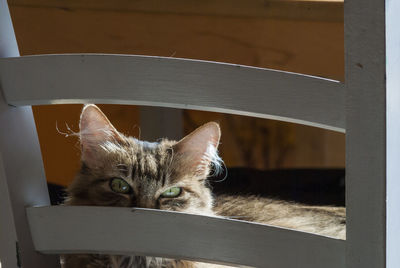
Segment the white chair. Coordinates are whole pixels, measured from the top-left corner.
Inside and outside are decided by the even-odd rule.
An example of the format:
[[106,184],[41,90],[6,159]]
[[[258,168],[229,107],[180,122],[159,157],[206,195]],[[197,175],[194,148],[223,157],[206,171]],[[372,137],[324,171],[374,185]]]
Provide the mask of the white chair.
[[[4,267],[56,267],[58,258],[50,254],[91,252],[114,253],[135,253],[259,267],[303,267],[400,268],[400,183],[397,178],[400,174],[400,145],[400,60],[399,1],[369,0],[351,0],[345,2],[345,15],[346,75],[345,83],[297,74],[235,65],[170,58],[111,55],[51,55],[19,57],[6,0],[0,0],[0,82],[2,93],[0,97],[0,259]],[[143,209],[87,207],[49,207],[49,200],[38,141],[30,105],[85,102],[151,105],[182,108],[193,108],[284,120],[346,132],[346,183],[347,237],[345,241],[274,227],[217,218]]]

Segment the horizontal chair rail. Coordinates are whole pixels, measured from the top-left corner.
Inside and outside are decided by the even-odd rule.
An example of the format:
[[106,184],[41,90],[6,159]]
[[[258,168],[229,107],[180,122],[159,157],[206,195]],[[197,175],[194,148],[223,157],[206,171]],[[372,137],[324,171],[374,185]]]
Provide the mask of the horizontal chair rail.
[[345,127],[345,116],[344,112],[345,98],[344,86],[340,82],[316,77],[266,69],[229,64],[184,59],[142,56],[80,54],[69,54],[65,55],[52,55],[30,56],[0,59],[0,83],[8,103],[12,105],[28,105],[74,103],[107,103],[144,105],[203,110],[245,115],[281,120],[315,126],[343,132]]
[[345,241],[286,229],[228,219],[148,209],[130,208],[54,206],[50,207],[35,207],[27,208],[27,215],[35,247],[40,252],[49,254],[70,253],[86,253],[133,254],[184,259],[200,260],[208,262],[265,267],[308,267],[340,268],[344,266]]

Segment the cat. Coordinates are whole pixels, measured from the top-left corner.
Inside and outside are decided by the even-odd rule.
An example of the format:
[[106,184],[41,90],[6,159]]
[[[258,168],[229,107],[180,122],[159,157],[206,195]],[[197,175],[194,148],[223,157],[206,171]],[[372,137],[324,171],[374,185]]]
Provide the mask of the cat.
[[[337,207],[315,207],[255,196],[239,196],[221,195],[214,197],[208,184],[207,178],[210,172],[218,173],[222,167],[222,161],[217,152],[221,133],[218,123],[210,122],[198,128],[178,142],[165,139],[152,143],[128,137],[117,131],[96,105],[84,105],[81,115],[79,136],[81,148],[81,169],[74,181],[68,188],[68,196],[64,204],[71,205],[138,207],[177,211],[211,216],[216,215],[275,225],[345,239],[345,209]],[[181,268],[228,267],[220,265],[208,264],[191,261],[139,256],[118,256],[84,254],[80,255],[66,255],[62,257],[62,268],[78,267],[147,268]]]

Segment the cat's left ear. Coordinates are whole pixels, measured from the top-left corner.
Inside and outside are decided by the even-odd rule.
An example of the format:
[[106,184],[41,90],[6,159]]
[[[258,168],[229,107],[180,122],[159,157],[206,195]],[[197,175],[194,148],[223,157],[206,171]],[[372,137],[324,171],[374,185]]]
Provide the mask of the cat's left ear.
[[214,122],[210,122],[200,127],[185,137],[172,147],[175,155],[178,157],[181,167],[185,170],[201,175],[208,175],[210,165],[213,161],[215,164],[219,164],[220,159],[217,153],[217,150],[221,134],[220,128],[218,124]]
[[80,138],[82,154],[82,158],[83,162],[90,166],[95,166],[102,161],[100,151],[101,151],[100,146],[108,142],[118,144],[122,142],[123,138],[97,106],[92,104],[88,104],[90,105],[85,105],[82,111],[80,121]]

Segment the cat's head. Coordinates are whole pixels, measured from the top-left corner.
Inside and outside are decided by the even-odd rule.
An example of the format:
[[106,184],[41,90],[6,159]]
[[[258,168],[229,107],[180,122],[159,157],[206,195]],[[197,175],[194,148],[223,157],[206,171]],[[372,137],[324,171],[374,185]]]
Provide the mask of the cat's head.
[[210,168],[220,168],[221,161],[217,154],[217,149],[220,137],[220,129],[217,123],[211,122],[200,127],[178,142],[166,140],[154,143],[144,142],[131,137],[125,136],[116,130],[96,105],[86,105],[82,111],[80,122],[80,138],[82,167],[77,177],[68,189],[69,197],[67,203],[73,205],[85,205],[139,207],[178,211],[200,214],[211,214],[212,204],[212,196],[210,190],[207,186],[207,177],[210,172]]

